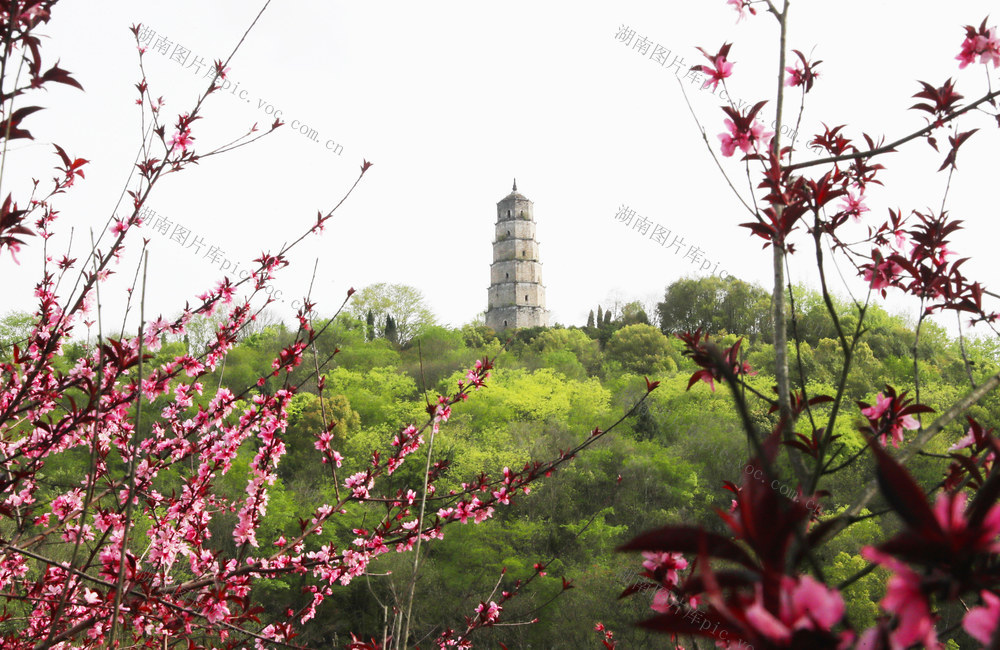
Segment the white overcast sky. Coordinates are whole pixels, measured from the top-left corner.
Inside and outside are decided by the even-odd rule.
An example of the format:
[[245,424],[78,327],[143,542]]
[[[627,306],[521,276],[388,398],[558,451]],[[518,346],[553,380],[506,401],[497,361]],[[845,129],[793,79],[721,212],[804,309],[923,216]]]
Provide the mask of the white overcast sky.
[[[210,98],[194,131],[196,151],[229,141],[255,122],[268,125],[267,104],[282,112],[286,127],[253,145],[168,177],[154,191],[147,205],[244,263],[299,233],[341,198],[366,158],[375,164],[323,234],[300,247],[279,280],[282,316],[291,316],[290,298],[304,293],[316,257],[320,259],[315,291],[322,313],[331,313],[349,288],[387,281],[417,286],[442,322],[460,326],[485,310],[496,202],[509,193],[513,176],[521,192],[534,201],[548,303],[555,323],[582,324],[588,311],[611,294],[649,301],[677,278],[698,271],[688,261],[613,220],[622,203],[670,229],[733,275],[767,285],[771,255],[738,224],[749,217],[726,186],[702,142],[672,73],[614,37],[622,25],[680,55],[688,66],[701,62],[696,45],[711,51],[732,41],[730,94],[747,101],[772,100],[763,112],[769,124],[774,118],[777,22],[765,14],[737,24],[735,12],[721,0],[690,2],[507,1],[507,3],[273,1],[232,62],[230,76],[247,98],[219,93]],[[134,84],[140,79],[130,23],[142,23],[206,60],[226,57],[264,3],[232,0],[119,1],[60,3],[49,26],[43,56],[74,73],[87,92],[60,86],[38,100],[48,108],[25,121],[37,139],[15,141],[1,190],[19,193],[33,175],[44,179],[56,161],[49,142],[90,160],[85,181],[59,200],[61,233],[52,243],[60,253],[72,225],[80,255],[88,233],[114,210],[141,137]],[[823,122],[894,139],[924,124],[918,112],[906,110],[921,78],[937,85],[951,75],[968,98],[984,94],[986,77],[979,63],[960,72],[956,61],[966,24],[979,24],[995,2],[793,2],[789,45],[823,60],[816,89],[808,96],[802,131],[813,132]],[[954,248],[973,259],[965,270],[988,285],[996,284],[996,129],[987,119],[966,118],[985,131],[962,148],[948,206],[968,227],[955,238]],[[221,277],[217,265],[152,232],[147,314],[170,314]],[[889,208],[939,207],[946,175],[933,173],[943,156],[917,142],[885,160],[887,190],[870,192],[873,221]],[[167,116],[187,112],[206,79],[151,49],[144,60],[152,94],[165,97]],[[2,308],[33,309],[31,290],[40,265],[37,244],[15,266],[6,253],[0,264],[6,280]],[[716,149],[723,118],[718,99],[689,85],[692,104]],[[793,279],[815,284],[810,256],[798,254],[792,258]],[[101,290],[110,315],[121,305],[121,283]],[[319,143],[289,128],[293,119],[317,129]],[[747,184],[739,163],[723,161],[745,195]],[[126,257],[119,274],[131,278],[136,258]],[[799,95],[791,92],[785,113],[794,115]],[[340,157],[324,148],[329,140],[343,146]],[[896,298],[890,310],[915,309]]]

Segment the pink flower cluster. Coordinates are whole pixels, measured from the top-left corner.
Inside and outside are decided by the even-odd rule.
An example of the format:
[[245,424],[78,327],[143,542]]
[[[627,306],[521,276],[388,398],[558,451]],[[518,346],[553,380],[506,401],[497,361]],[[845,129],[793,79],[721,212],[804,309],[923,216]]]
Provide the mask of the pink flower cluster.
[[1000,66],[1000,39],[996,36],[996,27],[986,28],[985,19],[978,29],[972,26],[966,26],[966,37],[962,44],[960,54],[954,57],[960,61],[959,68],[962,69],[975,62],[977,55],[981,64],[987,65],[992,63],[995,68]]
[[737,23],[741,22],[746,17],[748,12],[751,15],[756,15],[756,10],[752,5],[755,0],[727,0],[727,4],[733,7],[738,13]]
[[748,622],[761,634],[777,644],[788,644],[797,630],[816,630],[829,631],[842,619],[845,609],[843,599],[836,589],[829,588],[808,575],[804,575],[797,578],[782,576],[779,604],[777,615],[768,610],[764,603],[763,590],[759,583],[756,588],[754,601],[745,611]]
[[904,429],[914,430],[919,428],[919,423],[903,405],[902,398],[906,393],[897,398],[893,393],[886,397],[881,391],[877,396],[875,405],[862,408],[861,412],[869,421],[870,427],[877,431],[882,445],[885,446],[887,435],[891,436],[893,446],[897,448],[904,438]]
[[441,518],[446,520],[450,518],[459,521],[464,524],[471,518],[477,524],[489,518],[493,515],[494,510],[491,506],[486,506],[480,501],[478,497],[474,497],[469,501],[462,500],[458,502],[455,507],[444,508],[439,510],[437,514]]
[[727,58],[732,44],[725,43],[716,54],[712,55],[708,53],[703,49],[699,47],[699,51],[710,61],[711,65],[694,65],[691,69],[695,71],[700,71],[704,73],[708,76],[702,87],[703,89],[711,85],[714,92],[717,88],[719,83],[732,75],[733,64]]
[[747,128],[738,127],[731,119],[727,119],[723,121],[729,132],[718,135],[721,142],[721,149],[724,156],[731,157],[738,148],[745,153],[757,152],[763,149],[766,150],[774,133],[766,130],[763,124],[759,121],[755,121]]
[[869,282],[872,289],[883,291],[894,284],[898,279],[903,271],[903,267],[891,258],[887,259],[881,259],[881,254],[877,251],[873,251],[873,258],[878,258],[873,263],[865,266],[862,274],[864,279]]

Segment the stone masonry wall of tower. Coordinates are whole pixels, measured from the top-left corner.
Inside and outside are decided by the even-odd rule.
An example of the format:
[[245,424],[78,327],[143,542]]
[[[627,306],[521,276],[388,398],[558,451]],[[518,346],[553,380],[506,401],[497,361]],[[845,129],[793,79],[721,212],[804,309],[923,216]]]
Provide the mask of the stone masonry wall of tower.
[[538,326],[549,326],[549,314],[545,306],[545,289],[543,285],[538,245],[535,239],[535,226],[532,202],[518,192],[515,181],[512,192],[498,203],[490,278],[491,282],[488,292],[488,308],[486,314],[486,325],[497,331]]

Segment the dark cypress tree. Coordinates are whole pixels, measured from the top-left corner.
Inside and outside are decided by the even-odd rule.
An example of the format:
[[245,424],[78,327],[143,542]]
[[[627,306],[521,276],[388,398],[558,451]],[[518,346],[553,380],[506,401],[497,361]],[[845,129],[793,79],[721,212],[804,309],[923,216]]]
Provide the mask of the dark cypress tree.
[[636,432],[641,434],[643,440],[654,440],[659,434],[659,427],[648,406],[647,402],[643,402],[637,415],[638,416],[634,427]]
[[603,311],[601,305],[598,306],[597,314],[597,318],[596,322],[598,327],[603,323],[604,319]]
[[398,344],[398,334],[396,324],[391,315],[387,314],[386,319],[386,323],[384,332],[385,334],[385,338],[394,344]]
[[370,342],[375,339],[375,317],[372,311],[369,309],[367,313],[366,319],[367,333],[367,340]]
[[609,310],[604,313],[604,322],[603,320],[604,325],[611,325],[612,323],[612,314],[610,310]]
[[589,313],[586,327],[591,328],[593,328],[595,323],[595,318],[594,311],[590,309]]

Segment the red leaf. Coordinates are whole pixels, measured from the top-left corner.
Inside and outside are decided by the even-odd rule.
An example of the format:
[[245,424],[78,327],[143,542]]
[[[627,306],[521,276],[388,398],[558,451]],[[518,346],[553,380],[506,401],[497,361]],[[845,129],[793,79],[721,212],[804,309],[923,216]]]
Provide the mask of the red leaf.
[[9,119],[0,122],[0,138],[6,138],[10,140],[21,138],[33,139],[33,137],[27,130],[19,128],[20,122],[29,115],[43,109],[34,105],[20,108],[13,112]]
[[704,539],[709,555],[734,561],[750,568],[756,568],[755,562],[742,548],[726,537],[691,526],[678,525],[665,527],[643,533],[616,549],[622,551],[632,550],[678,552],[692,554],[698,551],[700,539]]
[[877,478],[882,492],[889,504],[912,529],[927,537],[939,537],[941,533],[940,527],[933,512],[927,503],[924,492],[905,469],[884,451],[875,439],[871,438],[869,443],[877,462]]
[[979,527],[996,502],[1000,493],[1000,475],[996,472],[992,472],[989,478],[986,482],[976,493],[974,499],[968,509],[967,513],[970,530]]
[[[63,69],[59,68],[58,63],[40,77],[41,82],[46,82],[50,81],[70,85],[80,89],[80,90],[84,90],[81,84],[71,77],[69,72]],[[33,86],[35,83],[33,80]]]

